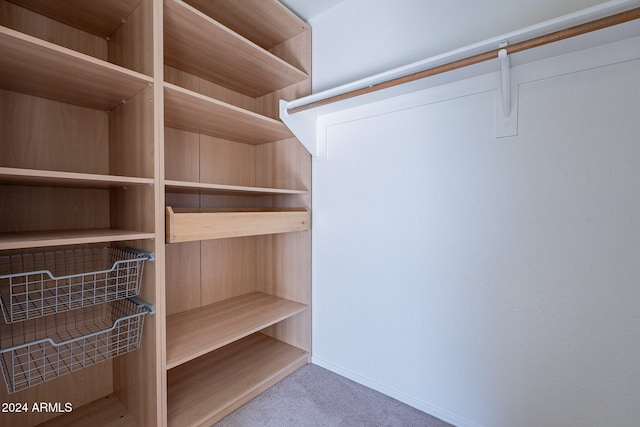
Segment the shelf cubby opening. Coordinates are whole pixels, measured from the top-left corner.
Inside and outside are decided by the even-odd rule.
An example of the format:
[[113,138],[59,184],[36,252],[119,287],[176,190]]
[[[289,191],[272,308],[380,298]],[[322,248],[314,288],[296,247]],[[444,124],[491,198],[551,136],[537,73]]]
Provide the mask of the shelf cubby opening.
[[4,12],[0,21],[1,25],[61,47],[150,76],[153,75],[152,52],[140,49],[146,41],[151,39],[152,25],[149,11],[152,6],[152,0],[107,0],[99,2],[89,2],[83,0],[50,1],[44,0],[0,0],[0,5]]
[[282,88],[307,80],[308,74],[224,26],[206,14],[179,0],[165,0],[164,21],[164,42],[165,64],[198,76],[232,90],[254,98],[262,96]]
[[144,212],[136,213],[127,210],[128,199],[138,200],[137,204],[145,206],[153,196],[153,188],[146,186],[114,189],[8,185],[0,185],[0,205],[7,207],[0,210],[0,250],[46,247],[60,245],[102,243],[143,239],[154,239],[153,224]]
[[[0,121],[0,134],[4,142],[0,147],[0,167],[2,171],[2,179],[18,183],[33,184],[39,177],[43,185],[49,185],[58,179],[70,183],[80,184],[86,179],[86,186],[105,187],[97,181],[109,181],[109,176],[124,177],[124,184],[138,185],[152,182],[153,173],[152,114],[152,90],[144,84],[141,91],[135,94],[125,103],[119,102],[109,111],[80,106],[8,90],[0,89],[0,107],[5,113]],[[34,172],[30,174],[29,170],[42,171]]]
[[299,368],[309,362],[309,352],[287,344],[261,333],[256,333],[168,371],[168,426],[199,425],[209,425],[216,422]]
[[246,0],[242,2],[235,0],[184,0],[187,3],[236,33],[267,50],[279,45],[301,33],[309,30],[309,26],[277,0]]
[[251,292],[187,311],[172,315],[167,318],[167,369],[173,368],[215,350],[299,313],[307,309],[308,305],[303,304],[259,292]]

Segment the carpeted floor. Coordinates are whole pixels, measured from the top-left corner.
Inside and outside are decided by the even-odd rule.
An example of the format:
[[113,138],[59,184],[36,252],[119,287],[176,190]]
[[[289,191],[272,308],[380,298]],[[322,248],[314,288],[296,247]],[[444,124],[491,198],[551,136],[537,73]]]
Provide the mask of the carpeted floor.
[[451,425],[396,400],[315,365],[310,364],[303,367],[286,378],[214,425],[216,427],[368,427],[447,427]]

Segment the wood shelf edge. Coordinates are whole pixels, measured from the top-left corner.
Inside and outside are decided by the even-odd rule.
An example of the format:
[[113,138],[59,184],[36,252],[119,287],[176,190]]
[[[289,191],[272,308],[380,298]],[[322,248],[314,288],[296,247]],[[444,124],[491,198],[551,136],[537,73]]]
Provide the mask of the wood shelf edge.
[[96,174],[71,172],[47,170],[15,168],[11,167],[0,167],[0,183],[8,183],[16,185],[22,185],[64,186],[71,187],[75,186],[86,187],[108,188],[132,185],[153,185],[155,181],[151,178],[146,178],[123,176]]
[[166,126],[191,132],[202,133],[218,138],[236,142],[256,145],[291,138],[293,134],[282,121],[256,113],[171,83],[164,82],[165,102],[165,120]]
[[242,186],[222,184],[212,184],[206,183],[171,180],[165,180],[165,188],[172,190],[184,191],[187,192],[191,190],[197,192],[209,192],[213,193],[218,192],[225,194],[250,195],[308,195],[308,190],[285,189],[277,188],[260,187]]
[[37,231],[22,232],[0,233],[0,250],[9,250],[71,245],[81,244],[104,243],[119,241],[154,239],[156,234],[152,233],[118,229],[84,229],[82,230],[71,230]]

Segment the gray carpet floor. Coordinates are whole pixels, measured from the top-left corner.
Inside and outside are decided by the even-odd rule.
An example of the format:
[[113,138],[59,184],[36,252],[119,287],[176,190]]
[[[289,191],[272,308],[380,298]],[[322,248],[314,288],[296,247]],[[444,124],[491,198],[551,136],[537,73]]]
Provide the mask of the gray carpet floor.
[[301,368],[214,425],[216,427],[377,427],[448,427],[451,425],[405,404],[329,371],[316,365],[310,364]]

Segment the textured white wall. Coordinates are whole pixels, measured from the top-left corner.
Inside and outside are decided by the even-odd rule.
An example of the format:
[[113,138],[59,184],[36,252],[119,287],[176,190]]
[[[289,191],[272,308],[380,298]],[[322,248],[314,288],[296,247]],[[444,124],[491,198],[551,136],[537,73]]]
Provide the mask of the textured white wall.
[[[556,77],[532,78],[519,86],[519,130],[517,138],[495,139],[496,92],[472,90],[491,75],[451,85],[451,99],[431,100],[431,92],[446,93],[449,88],[439,88],[393,100],[395,107],[365,106],[367,112],[327,128],[329,160],[314,162],[313,361],[460,426],[515,427],[526,426],[637,426],[640,415],[640,309],[640,104],[640,60],[630,60],[567,74],[565,67],[580,60],[566,59]],[[529,64],[519,75],[533,75],[558,63]],[[613,51],[632,51],[640,58],[640,38]],[[579,58],[609,58],[608,51],[600,49]]]
[[310,20],[313,30],[313,82],[314,92],[320,91],[480,41],[604,2],[603,0],[376,0],[344,0],[334,7]]

